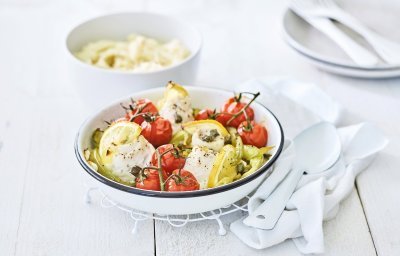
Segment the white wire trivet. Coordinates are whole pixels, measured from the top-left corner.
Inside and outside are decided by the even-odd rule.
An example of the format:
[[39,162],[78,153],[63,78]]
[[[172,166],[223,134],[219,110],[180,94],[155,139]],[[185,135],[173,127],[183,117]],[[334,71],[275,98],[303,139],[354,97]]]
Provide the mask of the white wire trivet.
[[194,222],[209,220],[215,220],[219,227],[218,234],[222,236],[227,233],[220,218],[223,216],[239,211],[247,212],[247,205],[249,197],[247,196],[239,201],[225,207],[220,208],[215,210],[205,212],[193,214],[177,215],[164,215],[152,213],[149,213],[130,208],[120,204],[107,197],[101,189],[92,187],[88,188],[85,197],[85,203],[88,204],[92,203],[91,196],[92,191],[97,191],[101,194],[102,198],[100,202],[101,207],[106,208],[110,208],[114,207],[124,212],[128,213],[133,220],[134,224],[131,233],[135,235],[138,231],[138,222],[143,221],[150,219],[168,222],[172,226],[177,228],[185,226],[187,223]]

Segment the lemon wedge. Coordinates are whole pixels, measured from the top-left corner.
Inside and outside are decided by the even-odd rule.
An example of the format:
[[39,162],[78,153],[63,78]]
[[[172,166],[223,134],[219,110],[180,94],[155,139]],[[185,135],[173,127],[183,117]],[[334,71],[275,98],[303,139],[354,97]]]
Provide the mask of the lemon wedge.
[[189,95],[185,88],[177,83],[173,82],[174,81],[169,81],[167,87],[167,89],[165,93],[168,97],[168,94],[176,93],[184,97],[185,97]]
[[209,130],[216,129],[221,136],[225,137],[229,136],[229,132],[227,130],[222,124],[215,120],[199,120],[197,121],[191,121],[184,124],[182,126],[184,130],[191,134],[199,130]]
[[170,81],[166,87],[163,98],[158,102],[158,109],[162,109],[165,103],[168,99],[176,99],[188,97],[189,95],[185,88],[182,86],[172,81]]
[[216,152],[220,151],[224,145],[226,140],[229,133],[222,124],[214,120],[201,120],[197,121],[193,121],[183,124],[183,130],[187,132],[192,135],[191,140],[191,145],[194,146],[206,147],[215,151]]
[[127,144],[131,143],[137,139],[141,132],[141,127],[137,124],[133,122],[126,122],[122,121],[113,124],[108,128],[104,132],[100,140],[99,145],[99,156],[103,163],[107,163],[111,161],[113,151],[120,145]]
[[236,148],[231,145],[225,145],[222,149],[217,155],[215,159],[214,163],[208,178],[208,183],[206,187],[211,188],[227,184],[233,181],[237,174],[236,167]]
[[189,95],[187,91],[181,86],[171,81],[168,84],[163,97],[157,104],[160,116],[171,122],[172,128],[174,134],[182,129],[181,125],[186,122],[194,120],[193,111],[191,104],[191,100]]

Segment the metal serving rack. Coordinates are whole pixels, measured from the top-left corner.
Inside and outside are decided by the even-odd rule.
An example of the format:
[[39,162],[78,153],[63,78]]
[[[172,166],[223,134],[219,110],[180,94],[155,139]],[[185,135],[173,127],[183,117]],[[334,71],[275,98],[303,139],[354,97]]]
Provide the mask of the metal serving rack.
[[242,211],[247,212],[248,196],[230,205],[215,210],[199,213],[194,214],[176,215],[164,215],[139,211],[125,206],[118,203],[114,201],[105,195],[99,188],[94,188],[92,187],[87,189],[85,196],[85,203],[89,205],[92,201],[91,197],[91,193],[95,191],[99,192],[101,196],[100,205],[104,208],[112,208],[114,207],[124,212],[128,213],[133,220],[134,224],[132,230],[132,234],[137,234],[138,230],[138,223],[146,220],[151,219],[168,222],[172,226],[177,228],[182,227],[191,222],[196,222],[200,221],[213,220],[219,225],[218,234],[222,236],[226,234],[227,232],[222,223],[220,217],[231,214],[238,211]]

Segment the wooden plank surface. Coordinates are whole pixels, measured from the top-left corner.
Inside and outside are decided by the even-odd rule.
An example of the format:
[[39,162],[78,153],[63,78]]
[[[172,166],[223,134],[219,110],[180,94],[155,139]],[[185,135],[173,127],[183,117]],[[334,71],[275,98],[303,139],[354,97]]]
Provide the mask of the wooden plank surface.
[[26,174],[29,170],[29,163],[26,158],[32,151],[30,140],[32,140],[32,133],[28,125],[32,120],[31,116],[32,112],[27,109],[27,116],[24,121],[19,115],[15,115],[15,111],[11,112],[5,110],[15,109],[19,108],[18,104],[14,104],[2,94],[0,97],[1,118],[0,125],[0,171],[1,175],[0,184],[0,208],[1,212],[0,225],[0,252],[5,255],[14,255],[19,227],[20,212],[23,201],[24,187]]
[[45,253],[51,255],[123,255],[132,250],[139,255],[154,255],[154,244],[153,221],[149,220],[141,224],[140,236],[134,236],[130,233],[133,223],[129,215],[114,208],[104,209],[99,206],[99,199],[94,191],[93,205],[85,205],[83,198],[85,188],[80,175],[83,171],[74,160],[73,144],[76,131],[76,120],[82,120],[81,116],[77,115],[79,108],[73,107],[77,103],[70,100],[62,100],[58,99],[41,102],[35,112],[44,114],[39,116],[31,123],[33,136],[30,146],[35,148],[28,155],[29,168],[26,175],[23,197],[23,203],[20,210],[20,217],[15,255],[41,255]]
[[[0,154],[2,178],[0,182],[0,204],[3,216],[0,220],[0,255],[124,255],[132,251],[138,255],[154,255],[154,239],[153,220],[141,223],[141,235],[136,237],[130,234],[133,222],[129,215],[121,213],[118,209],[102,209],[99,204],[100,198],[95,195],[92,205],[86,205],[83,199],[86,189],[80,177],[81,167],[77,164],[73,151],[73,143],[78,127],[85,117],[79,100],[75,97],[73,87],[69,84],[62,45],[66,31],[60,30],[66,23],[56,19],[62,9],[56,8],[56,14],[47,6],[37,9],[29,7],[21,11],[14,6],[0,10],[1,30],[9,38],[14,38],[4,43],[0,53],[10,62],[5,69],[3,61],[0,67],[9,72],[1,73],[0,92],[0,135],[1,147]],[[56,20],[57,25],[48,22],[48,20]],[[37,39],[26,44],[28,38]],[[22,16],[26,21],[21,23]]]
[[[162,255],[227,255],[231,256],[242,255],[301,255],[296,249],[293,242],[288,240],[283,243],[273,247],[261,250],[257,250],[250,248],[245,245],[233,234],[228,232],[226,236],[218,236],[218,224],[214,221],[210,221],[203,223],[191,223],[182,228],[174,228],[165,222],[156,221],[155,229],[157,254]],[[361,213],[362,210],[356,190],[354,189],[349,198],[345,200],[341,206],[341,210],[335,219],[328,221],[324,224],[324,229],[326,249],[325,255],[357,255],[361,256],[376,255],[375,251],[365,218]],[[225,226],[228,230],[229,223],[239,218],[241,214],[236,214],[222,218]]]
[[359,175],[356,181],[358,191],[374,243],[378,255],[383,255],[387,256],[400,254],[400,239],[397,233],[400,228],[400,206],[398,196],[400,185],[400,176],[399,172],[400,166],[400,116],[399,112],[400,108],[400,79],[396,79],[373,81],[340,78],[325,74],[324,88],[328,93],[332,95],[346,108],[350,110],[347,118],[347,122],[358,122],[361,120],[367,120],[376,124],[385,134],[389,140],[388,146],[379,154],[375,160],[367,170]]
[[[326,255],[374,255],[376,250],[379,255],[400,255],[400,239],[396,232],[400,229],[400,208],[398,201],[400,178],[398,171],[400,167],[399,111],[400,107],[400,79],[382,80],[359,80],[333,76],[307,65],[283,43],[281,36],[281,14],[286,3],[282,1],[216,1],[201,0],[189,1],[179,0],[123,1],[113,2],[100,0],[84,2],[56,1],[8,1],[0,0],[0,31],[5,39],[0,42],[0,53],[3,59],[0,63],[0,173],[0,209],[2,213],[0,220],[0,255],[134,255],[252,255],[299,255],[291,240],[270,249],[257,251],[245,246],[231,232],[223,237],[217,236],[217,227],[213,221],[188,225],[183,228],[173,228],[164,223],[147,221],[139,226],[140,235],[134,236],[129,233],[133,223],[127,215],[115,209],[102,209],[99,205],[99,198],[95,196],[93,205],[85,205],[82,199],[85,189],[79,176],[80,168],[74,159],[72,146],[75,133],[85,116],[73,87],[69,82],[63,46],[66,31],[74,24],[91,16],[111,11],[131,10],[159,12],[178,16],[197,26],[203,34],[204,42],[198,84],[227,88],[253,77],[276,76],[288,76],[314,82],[340,102],[351,113],[346,122],[369,120],[374,122],[391,138],[391,143],[366,172],[357,179],[357,188],[343,204],[337,218],[325,223]],[[239,216],[231,216],[224,219],[225,226]]]
[[[399,218],[400,210],[399,197],[400,175],[400,136],[393,136],[390,143],[387,148],[376,160],[365,173],[361,174],[357,180],[357,185],[362,203],[368,220],[374,242],[379,255],[397,255],[400,251],[400,239],[398,233],[400,229],[400,222]],[[397,132],[400,131],[398,127]]]

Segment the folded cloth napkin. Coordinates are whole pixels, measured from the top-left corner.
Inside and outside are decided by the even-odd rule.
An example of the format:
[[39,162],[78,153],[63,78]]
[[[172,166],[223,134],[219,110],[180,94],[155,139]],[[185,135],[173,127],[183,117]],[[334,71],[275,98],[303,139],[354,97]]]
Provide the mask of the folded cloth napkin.
[[[266,248],[282,242],[287,239],[292,239],[301,253],[322,253],[324,249],[323,228],[323,220],[334,218],[339,208],[339,204],[352,190],[356,176],[370,164],[377,153],[386,146],[387,140],[376,127],[368,123],[362,123],[337,129],[342,145],[342,153],[340,159],[330,168],[322,173],[310,175],[303,175],[295,191],[275,227],[271,230],[264,230],[251,223],[243,224],[246,216],[232,223],[230,227],[231,231],[248,246],[258,249]],[[339,121],[341,110],[338,104],[320,89],[314,85],[283,79],[253,80],[237,87],[236,91],[260,91],[262,96],[260,101],[276,113],[283,125],[285,134],[292,137],[306,127],[323,120],[335,123]],[[291,141],[287,139],[282,153],[275,165],[273,172],[267,180],[261,185],[250,199],[248,204],[249,214],[253,213],[258,206],[263,203],[290,171],[295,154]]]

